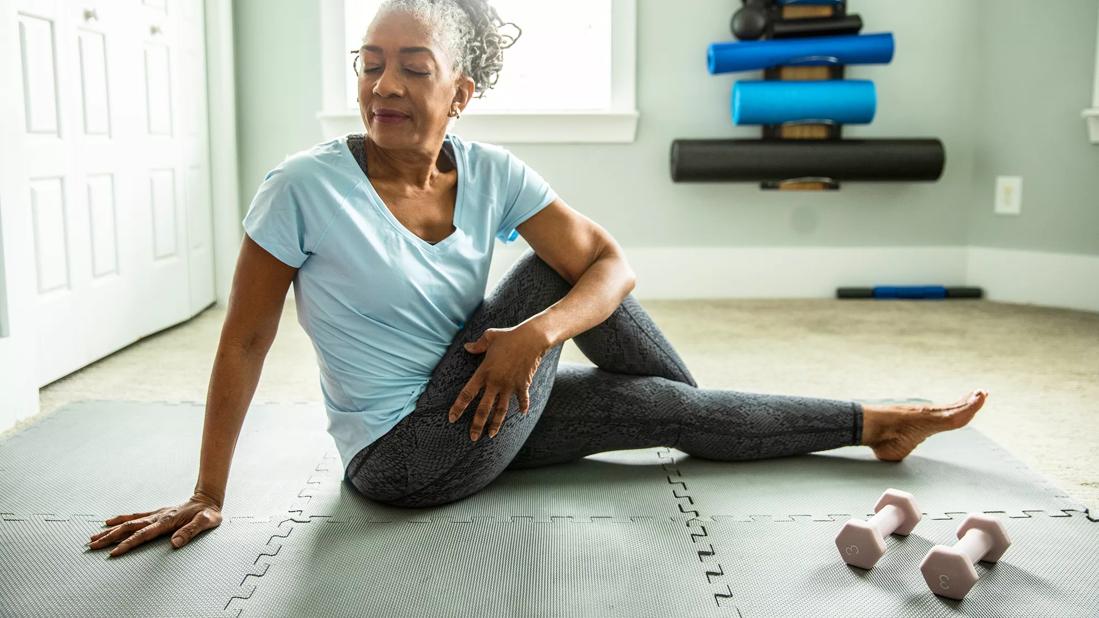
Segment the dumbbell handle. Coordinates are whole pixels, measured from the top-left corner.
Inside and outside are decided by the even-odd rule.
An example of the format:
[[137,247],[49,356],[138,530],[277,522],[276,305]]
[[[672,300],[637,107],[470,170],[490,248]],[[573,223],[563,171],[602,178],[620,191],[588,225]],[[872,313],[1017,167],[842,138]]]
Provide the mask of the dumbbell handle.
[[971,527],[964,535],[952,548],[966,557],[971,563],[975,563],[987,555],[994,543],[993,537],[985,531]]
[[866,522],[876,530],[882,539],[884,539],[889,536],[899,527],[903,520],[904,515],[900,508],[892,504],[888,504],[879,510]]

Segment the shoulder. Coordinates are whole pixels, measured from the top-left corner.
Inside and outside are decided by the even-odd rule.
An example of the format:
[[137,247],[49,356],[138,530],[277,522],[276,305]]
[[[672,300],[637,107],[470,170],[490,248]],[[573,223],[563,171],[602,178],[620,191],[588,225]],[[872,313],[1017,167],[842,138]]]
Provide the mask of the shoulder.
[[449,138],[456,148],[464,152],[471,168],[483,170],[492,170],[505,175],[510,174],[526,166],[523,161],[507,148],[496,144],[472,140],[464,140],[456,135],[450,134]]
[[348,174],[342,159],[346,155],[342,137],[325,141],[287,155],[281,162],[269,171],[265,177],[265,182],[273,182],[303,190],[340,189],[346,185],[357,182],[354,176]]

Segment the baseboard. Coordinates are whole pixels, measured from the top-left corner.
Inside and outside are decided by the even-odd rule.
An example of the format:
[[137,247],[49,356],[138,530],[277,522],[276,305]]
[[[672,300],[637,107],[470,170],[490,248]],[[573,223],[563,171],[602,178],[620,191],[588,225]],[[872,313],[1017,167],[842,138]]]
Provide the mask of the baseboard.
[[[626,248],[628,259],[639,279],[633,294],[639,298],[835,298],[836,287],[887,285],[962,285],[983,287],[988,300],[1085,310],[1099,312],[1099,256],[1039,252],[978,247],[936,246],[928,247],[760,247],[734,248],[710,247]],[[497,246],[489,277],[489,291],[528,245],[521,240],[508,247]]]
[[1069,254],[969,246],[966,269],[966,278],[970,285],[978,285],[984,288],[988,299],[1002,302],[1021,303],[1099,312],[1099,255]]

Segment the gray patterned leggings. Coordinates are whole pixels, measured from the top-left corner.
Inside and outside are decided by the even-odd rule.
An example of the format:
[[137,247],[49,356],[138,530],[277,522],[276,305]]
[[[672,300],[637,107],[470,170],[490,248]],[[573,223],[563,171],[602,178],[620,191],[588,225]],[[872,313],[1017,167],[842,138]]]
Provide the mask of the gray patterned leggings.
[[467,320],[433,371],[431,379],[412,412],[351,460],[344,479],[367,498],[400,507],[425,507],[459,500],[481,490],[506,469],[528,468],[567,462],[602,451],[668,446],[705,459],[732,461],[794,455],[861,443],[862,408],[859,402],[699,388],[676,352],[631,293],[606,321],[572,338],[576,345],[597,367],[559,361],[563,343],[546,350],[529,388],[529,414],[522,414],[513,396],[504,422],[494,439],[488,436],[488,422],[477,443],[469,439],[470,425],[481,396],[475,396],[458,422],[449,423],[447,412],[484,357],[464,350],[463,344],[477,339],[486,328],[515,326],[563,298],[572,286],[529,248]]

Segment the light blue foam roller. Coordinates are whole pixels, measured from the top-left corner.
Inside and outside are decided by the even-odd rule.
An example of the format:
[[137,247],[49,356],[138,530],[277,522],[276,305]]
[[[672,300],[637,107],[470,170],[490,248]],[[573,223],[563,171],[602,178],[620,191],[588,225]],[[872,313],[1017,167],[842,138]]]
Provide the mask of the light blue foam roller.
[[891,32],[862,35],[841,35],[768,40],[712,43],[707,50],[707,66],[711,74],[764,69],[780,65],[809,66],[863,64],[888,64],[892,59],[894,51],[894,39]]
[[872,122],[876,109],[876,90],[873,82],[869,80],[821,80],[815,81],[793,80],[788,81],[740,80],[732,88],[731,107],[733,124],[740,125],[776,124],[799,121],[828,121],[840,124],[866,124]]

